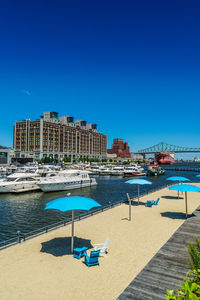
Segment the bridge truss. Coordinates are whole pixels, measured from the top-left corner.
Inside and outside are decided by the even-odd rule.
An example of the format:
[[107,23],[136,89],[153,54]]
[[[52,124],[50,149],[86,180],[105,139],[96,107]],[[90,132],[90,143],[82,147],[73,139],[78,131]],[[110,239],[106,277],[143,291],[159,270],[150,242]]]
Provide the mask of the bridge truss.
[[158,144],[141,150],[138,150],[138,153],[143,154],[149,154],[162,152],[166,152],[183,153],[196,152],[200,152],[200,148],[196,148],[186,147],[178,146],[170,144],[163,142],[162,142]]

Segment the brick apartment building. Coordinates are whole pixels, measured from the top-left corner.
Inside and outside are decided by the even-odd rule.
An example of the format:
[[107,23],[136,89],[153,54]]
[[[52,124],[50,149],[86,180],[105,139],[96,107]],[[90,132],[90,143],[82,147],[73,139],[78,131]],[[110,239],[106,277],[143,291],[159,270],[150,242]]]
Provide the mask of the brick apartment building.
[[124,143],[124,140],[122,139],[115,139],[113,140],[112,149],[108,149],[107,152],[110,154],[116,154],[117,156],[117,158],[131,158],[130,150],[130,146],[129,148],[128,143]]
[[76,120],[74,124],[74,118],[69,116],[60,116],[58,120],[58,112],[45,112],[43,116],[39,119],[34,121],[26,120],[19,122],[15,122],[14,131],[13,146],[16,158],[30,158],[39,159],[47,157],[51,157],[56,159],[61,160],[65,157],[69,157],[73,160],[83,157],[103,159],[106,158],[107,148],[107,136],[97,132],[97,124],[87,124],[87,122],[82,120]]

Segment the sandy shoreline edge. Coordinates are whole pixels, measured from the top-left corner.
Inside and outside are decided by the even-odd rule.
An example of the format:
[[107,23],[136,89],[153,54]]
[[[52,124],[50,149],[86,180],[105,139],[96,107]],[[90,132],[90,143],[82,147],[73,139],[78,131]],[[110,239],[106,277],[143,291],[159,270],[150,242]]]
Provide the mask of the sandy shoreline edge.
[[[96,243],[103,243],[108,236],[111,240],[109,251],[108,255],[104,258],[100,258],[100,266],[93,267],[89,268],[84,265],[82,261],[74,259],[67,251],[70,241],[71,226],[62,227],[45,234],[29,240],[24,243],[7,248],[0,252],[1,273],[0,277],[1,281],[0,299],[45,299],[74,299],[116,299],[119,295],[180,226],[185,220],[175,218],[175,213],[185,213],[185,203],[183,199],[176,199],[177,193],[165,188],[156,192],[141,197],[141,202],[145,202],[148,200],[156,200],[159,196],[161,199],[158,206],[150,208],[145,207],[144,205],[136,206],[132,206],[132,218],[131,222],[127,221],[128,215],[128,204],[122,204],[111,209],[82,220],[75,223],[75,234],[80,240],[78,241],[84,243],[84,240],[93,245]],[[190,214],[196,209],[199,204],[199,193],[189,193],[188,202],[189,205],[188,210]],[[41,252],[42,246],[45,252]]]

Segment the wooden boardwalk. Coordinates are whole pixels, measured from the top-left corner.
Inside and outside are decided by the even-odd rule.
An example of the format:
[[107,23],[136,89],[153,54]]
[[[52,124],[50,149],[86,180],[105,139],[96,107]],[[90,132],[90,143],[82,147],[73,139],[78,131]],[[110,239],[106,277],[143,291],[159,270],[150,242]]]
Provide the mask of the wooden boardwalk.
[[185,221],[166,243],[157,253],[150,261],[145,267],[135,278],[123,292],[118,298],[118,300],[128,300],[126,299],[141,300],[150,299],[154,300],[161,299],[165,299],[166,295],[166,290],[176,289],[180,287],[179,285],[185,277],[189,269],[188,259],[189,257],[188,251],[188,247],[189,241],[194,241],[194,237],[196,236],[200,239],[200,205],[193,213],[193,215]]

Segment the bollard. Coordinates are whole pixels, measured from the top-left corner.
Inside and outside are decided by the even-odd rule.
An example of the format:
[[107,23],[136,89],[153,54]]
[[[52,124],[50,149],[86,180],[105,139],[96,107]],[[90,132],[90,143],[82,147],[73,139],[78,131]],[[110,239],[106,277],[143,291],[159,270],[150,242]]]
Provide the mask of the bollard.
[[21,243],[22,237],[25,242],[25,235],[20,232],[22,231],[18,231],[16,232],[17,236],[17,242],[20,243]]
[[131,200],[129,195],[127,192],[127,196],[129,204],[129,221],[131,221]]
[[21,232],[19,231],[16,232],[17,236],[17,242],[20,243],[21,243]]

